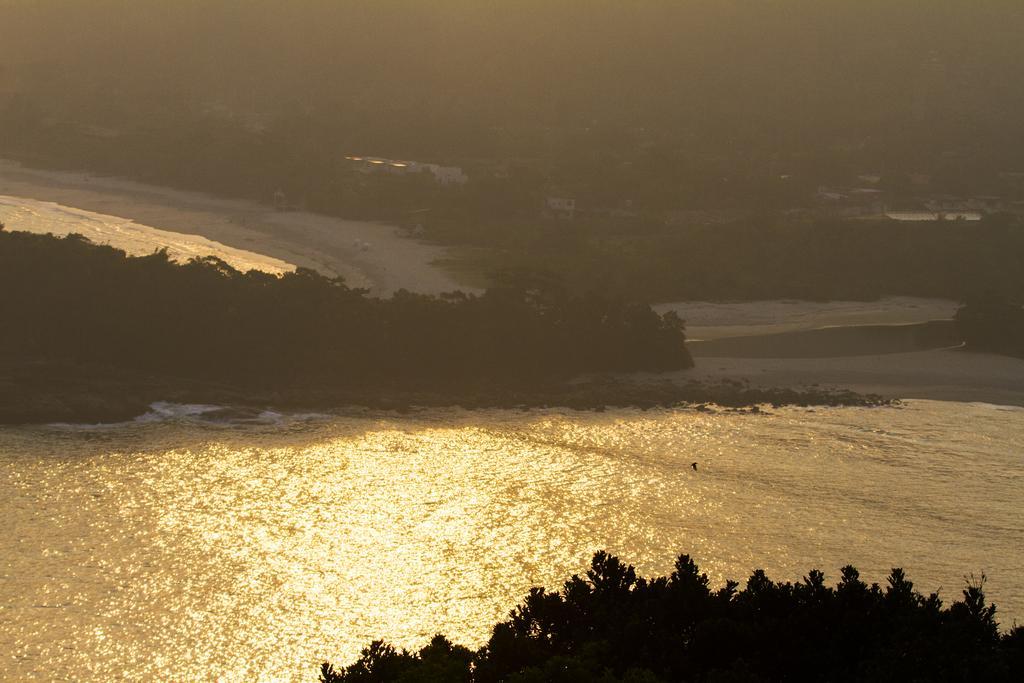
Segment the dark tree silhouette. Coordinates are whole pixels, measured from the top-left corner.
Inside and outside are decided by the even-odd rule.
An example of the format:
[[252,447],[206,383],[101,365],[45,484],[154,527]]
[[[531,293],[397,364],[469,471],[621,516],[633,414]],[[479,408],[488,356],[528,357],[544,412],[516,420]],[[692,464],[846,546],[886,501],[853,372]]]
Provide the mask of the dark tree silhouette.
[[715,591],[691,557],[680,555],[670,576],[646,580],[616,558],[602,551],[595,555],[585,577],[573,576],[558,593],[535,587],[505,621],[495,626],[488,643],[473,654],[438,636],[419,653],[401,652],[377,640],[354,663],[340,671],[325,663],[321,671],[321,683],[374,683],[387,681],[562,682],[588,681],[643,683],[683,681],[1017,681],[1024,675],[1024,628],[1000,635],[994,606],[986,603],[982,578],[963,590],[963,599],[944,609],[938,595],[921,596],[900,568],[893,569],[885,587],[864,584],[853,566],[844,567],[837,586],[829,587],[822,572],[813,569],[800,583],[774,583],[761,569],[754,572],[741,591],[733,580]]
[[598,297],[574,298],[552,282],[527,278],[500,284],[479,297],[457,293],[439,298],[400,291],[389,300],[370,298],[363,292],[304,268],[278,277],[255,271],[242,274],[215,257],[196,258],[184,265],[173,264],[164,250],[142,258],[127,258],[122,251],[93,245],[79,235],[62,238],[7,231],[0,233],[0,319],[6,322],[0,340],[0,356],[7,358],[110,364],[122,368],[257,387],[416,386],[438,383],[565,378],[581,372],[684,369],[692,366],[681,321],[673,315],[659,316],[647,306]]

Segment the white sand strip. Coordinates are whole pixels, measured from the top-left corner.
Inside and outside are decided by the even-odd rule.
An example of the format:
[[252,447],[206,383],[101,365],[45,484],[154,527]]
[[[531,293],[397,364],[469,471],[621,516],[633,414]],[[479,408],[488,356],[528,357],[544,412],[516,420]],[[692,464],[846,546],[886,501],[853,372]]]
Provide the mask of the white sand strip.
[[[464,289],[433,263],[447,255],[446,250],[403,237],[395,226],[336,218],[304,212],[278,212],[256,202],[215,198],[201,193],[180,191],[118,179],[85,174],[28,169],[16,163],[0,160],[0,195],[49,202],[110,217],[115,217],[161,231],[199,236],[234,249],[266,255],[282,263],[315,269],[328,276],[343,276],[350,286],[369,289],[372,295],[387,296],[400,289],[429,294]],[[19,229],[17,224],[8,224],[9,230]]]

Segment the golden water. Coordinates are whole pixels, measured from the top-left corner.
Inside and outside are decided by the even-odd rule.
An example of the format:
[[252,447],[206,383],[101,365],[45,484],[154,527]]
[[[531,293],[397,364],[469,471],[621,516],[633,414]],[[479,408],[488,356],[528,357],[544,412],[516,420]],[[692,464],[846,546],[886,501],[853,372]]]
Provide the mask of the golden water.
[[912,401],[901,409],[777,410],[771,415],[704,414],[682,411],[592,413],[432,411],[408,416],[361,414],[330,418],[223,422],[193,417],[98,428],[47,427],[0,430],[0,678],[52,680],[315,680],[319,661],[349,662],[371,639],[384,637],[401,646],[419,646],[437,631],[474,647],[532,585],[553,586],[583,570],[594,550],[609,549],[647,574],[668,572],[677,552],[691,553],[717,584],[763,565],[774,579],[796,579],[818,566],[834,581],[840,565],[854,563],[868,580],[883,580],[890,566],[904,566],[920,590],[958,598],[965,574],[986,572],[1004,627],[1024,616],[1024,517],[1021,506],[1024,478],[1024,410],[978,405]]

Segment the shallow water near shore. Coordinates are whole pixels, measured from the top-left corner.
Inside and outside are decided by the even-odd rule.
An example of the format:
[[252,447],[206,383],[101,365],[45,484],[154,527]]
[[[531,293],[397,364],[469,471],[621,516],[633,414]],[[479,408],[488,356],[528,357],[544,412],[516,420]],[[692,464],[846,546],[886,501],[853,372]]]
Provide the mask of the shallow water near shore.
[[781,409],[760,415],[682,411],[610,411],[606,413],[431,410],[402,416],[369,412],[337,416],[231,412],[212,406],[159,406],[143,420],[115,426],[56,426],[0,430],[0,502],[6,523],[0,531],[0,677],[11,679],[313,680],[319,661],[349,662],[373,638],[387,638],[399,646],[418,647],[437,631],[475,647],[533,585],[555,586],[586,567],[593,551],[606,548],[648,575],[669,573],[676,553],[692,554],[716,585],[763,566],[774,579],[797,580],[819,566],[834,584],[841,566],[852,562],[866,580],[883,582],[891,566],[904,566],[919,590],[957,599],[967,574],[988,575],[987,592],[1004,628],[1024,619],[1024,521],[1020,496],[1024,479],[1024,410],[981,404],[911,401],[898,408]]

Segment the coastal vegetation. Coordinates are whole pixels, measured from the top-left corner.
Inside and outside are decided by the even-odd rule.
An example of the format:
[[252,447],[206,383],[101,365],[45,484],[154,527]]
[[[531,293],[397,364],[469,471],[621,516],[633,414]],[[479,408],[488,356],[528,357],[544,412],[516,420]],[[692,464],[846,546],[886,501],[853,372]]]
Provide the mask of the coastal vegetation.
[[716,404],[737,409],[761,405],[880,405],[882,398],[823,388],[800,390],[764,388],[733,380],[707,384],[696,381],[630,381],[612,378],[609,373],[682,370],[692,367],[682,320],[672,313],[657,315],[647,306],[596,295],[572,296],[555,280],[525,273],[508,273],[500,285],[477,297],[457,292],[437,297],[400,292],[386,301],[304,269],[280,277],[255,271],[243,273],[212,257],[176,264],[163,252],[137,258],[73,235],[65,238],[0,230],[0,316],[6,322],[0,340],[0,423],[51,421],[117,421],[139,416],[155,401],[328,409],[348,405],[404,410],[414,406],[514,407],[558,405],[582,409]]
[[641,301],[806,299],[810,300],[869,300],[895,295],[964,300],[989,291],[1024,299],[1024,220],[1008,214],[990,216],[981,221],[902,222],[894,220],[817,218],[774,212],[753,212],[722,222],[696,218],[693,224],[673,225],[638,218],[565,221],[522,220],[505,222],[458,220],[425,222],[425,236],[443,244],[471,246],[453,267],[477,274],[483,285],[491,272],[526,267],[560,273],[570,290],[606,292]]
[[1024,627],[1000,633],[994,605],[986,603],[983,578],[970,580],[960,599],[945,607],[938,594],[921,595],[902,569],[892,569],[885,586],[864,583],[854,566],[843,567],[837,586],[829,586],[822,571],[812,570],[798,583],[772,581],[763,570],[755,570],[742,588],[734,580],[715,590],[690,556],[680,555],[670,576],[646,579],[615,557],[599,551],[584,577],[574,576],[557,592],[535,587],[505,621],[496,625],[486,645],[475,651],[456,645],[439,635],[418,652],[400,651],[380,640],[365,648],[357,661],[340,669],[326,662],[321,669],[320,683],[389,683],[423,681],[436,683],[547,682],[651,683],[685,681],[1015,681],[1024,676]]
[[368,297],[365,291],[348,288],[343,281],[302,269],[278,277],[257,271],[241,273],[212,256],[177,265],[163,251],[134,259],[113,248],[94,245],[75,235],[65,238],[4,231],[0,235],[0,315],[7,322],[0,346],[6,356],[112,364],[125,368],[257,385],[267,383],[312,386],[335,383],[424,382],[572,376],[584,372],[679,370],[692,367],[681,320],[674,314],[657,315],[647,306],[595,296],[571,297],[554,282],[517,273],[479,297],[456,292],[438,297],[399,292],[388,300]]

